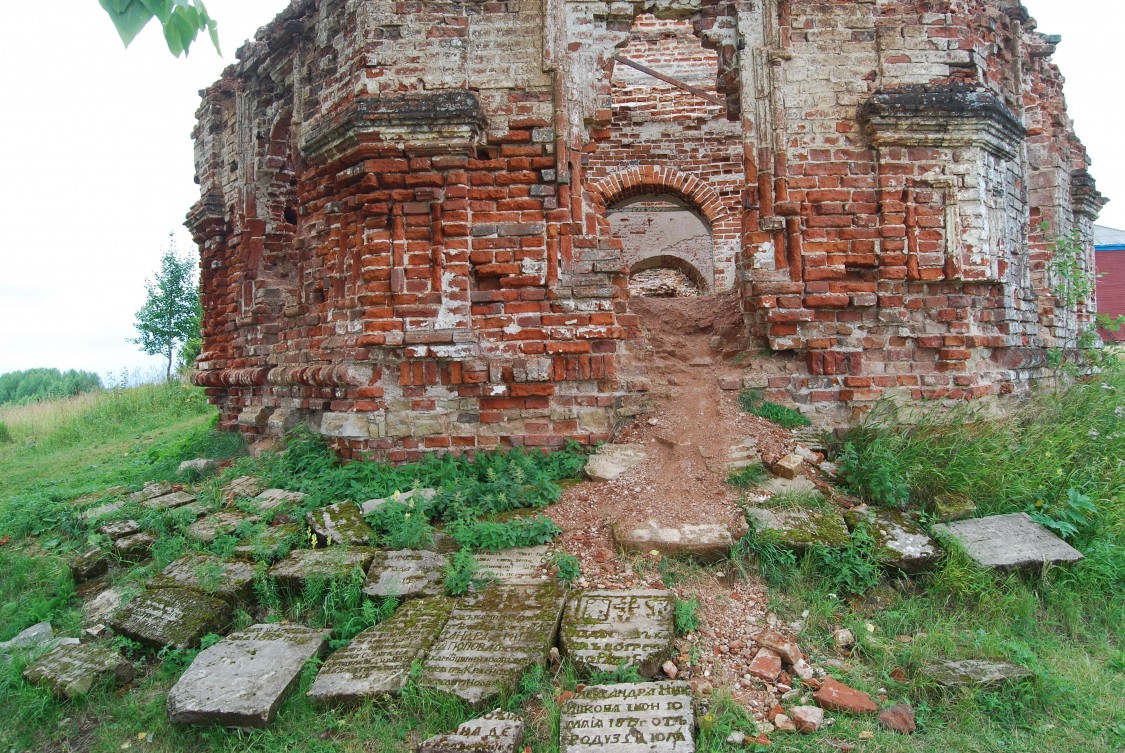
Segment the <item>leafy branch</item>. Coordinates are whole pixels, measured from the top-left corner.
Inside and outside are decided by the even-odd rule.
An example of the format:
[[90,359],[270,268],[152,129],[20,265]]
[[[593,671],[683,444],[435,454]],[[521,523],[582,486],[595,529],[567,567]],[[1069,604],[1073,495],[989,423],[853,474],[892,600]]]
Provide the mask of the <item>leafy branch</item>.
[[221,55],[216,22],[208,13],[202,0],[99,0],[102,7],[109,15],[126,47],[128,47],[141,31],[155,17],[161,25],[169,51],[176,56],[186,55],[200,32],[207,32],[217,52]]

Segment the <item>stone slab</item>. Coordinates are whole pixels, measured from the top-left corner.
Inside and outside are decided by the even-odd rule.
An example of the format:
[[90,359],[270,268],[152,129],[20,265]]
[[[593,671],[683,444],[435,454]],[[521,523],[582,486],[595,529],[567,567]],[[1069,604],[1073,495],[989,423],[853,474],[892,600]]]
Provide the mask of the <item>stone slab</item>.
[[296,524],[287,524],[268,527],[254,535],[244,540],[234,548],[233,552],[236,557],[261,561],[272,562],[285,556],[305,540],[305,530],[303,526]]
[[524,722],[517,715],[498,710],[460,725],[453,733],[436,736],[422,742],[417,749],[417,753],[517,753],[524,739]]
[[852,531],[863,524],[873,537],[875,545],[874,555],[880,564],[909,573],[915,573],[928,569],[939,557],[941,550],[919,525],[901,510],[882,508],[856,508],[845,513],[845,518]]
[[68,698],[73,698],[87,694],[99,681],[104,680],[118,684],[123,684],[133,679],[135,672],[134,665],[116,651],[103,644],[73,644],[58,646],[25,668],[23,676],[30,683],[48,688],[56,694]]
[[225,560],[210,553],[191,553],[173,562],[148,582],[148,588],[184,588],[219,598],[233,605],[249,605],[253,600],[253,582],[255,571],[254,565],[246,562]]
[[694,719],[690,686],[687,682],[663,682],[657,683],[602,685],[588,687],[562,705],[560,724],[560,753],[694,753]]
[[274,578],[280,587],[296,592],[303,591],[308,582],[315,579],[330,581],[349,578],[357,568],[366,573],[375,554],[375,550],[363,547],[336,546],[325,549],[300,549],[292,551],[270,569],[270,576]]
[[123,509],[126,504],[124,500],[113,501],[84,511],[79,515],[83,520],[92,521],[117,512]]
[[98,577],[107,572],[109,559],[107,553],[99,547],[92,547],[82,552],[69,562],[69,567],[76,584],[80,584]]
[[305,663],[326,649],[327,631],[296,625],[258,624],[233,634],[199,654],[168,694],[166,707],[169,719],[174,723],[246,728],[265,728],[272,722],[284,698],[297,682]]
[[295,506],[301,502],[307,495],[299,492],[273,488],[263,491],[248,501],[248,505],[258,512],[265,512],[281,508],[287,508]]
[[420,685],[455,695],[477,708],[485,706],[502,694],[515,690],[524,672],[534,666],[544,664],[550,649],[554,644],[565,599],[565,589],[555,582],[536,586],[514,586],[494,585],[459,601],[423,666]]
[[613,532],[615,542],[625,551],[644,554],[653,551],[670,556],[692,557],[703,562],[715,562],[729,557],[734,542],[731,532],[726,525],[714,523],[671,526],[662,525],[653,519],[639,524],[626,523],[614,525]]
[[223,600],[186,589],[176,588],[162,588],[143,592],[115,613],[109,624],[118,633],[156,648],[168,647],[183,649],[196,647],[206,634],[222,634],[230,627],[232,607]]
[[570,595],[564,615],[560,635],[560,649],[581,666],[589,670],[612,671],[622,664],[635,666],[643,676],[656,677],[662,665],[673,654],[675,633],[674,627],[675,595],[669,590],[607,591],[585,591]]
[[444,581],[447,556],[428,551],[400,550],[376,553],[369,568],[364,592],[370,596],[381,598],[393,597],[403,599],[440,595],[444,593]]
[[172,485],[167,482],[151,482],[145,484],[142,489],[128,495],[125,499],[126,502],[139,504],[158,497],[171,493],[173,489]]
[[505,585],[537,585],[548,581],[552,578],[548,572],[550,550],[546,545],[531,547],[515,548],[498,551],[481,551],[473,553],[481,575],[492,574],[498,583]]
[[960,660],[925,665],[922,670],[922,674],[938,684],[950,687],[970,686],[993,687],[1032,676],[1033,672],[1027,668],[1007,662],[998,662],[979,660]]
[[306,513],[306,521],[317,539],[317,545],[321,547],[333,545],[366,545],[372,543],[376,533],[364,519],[359,506],[351,502],[342,502]]
[[345,647],[332,654],[325,663],[308,692],[309,697],[321,703],[334,704],[357,703],[367,699],[399,693],[408,681],[413,663],[423,660],[443,629],[453,609],[454,601],[443,596],[411,600],[402,605],[391,618],[359,634]]
[[223,499],[227,502],[233,502],[240,498],[252,498],[258,495],[263,491],[264,482],[256,476],[241,476],[234,479],[225,486],[222,491]]
[[12,655],[17,654],[31,655],[42,654],[60,645],[72,645],[80,643],[79,639],[55,636],[52,625],[48,622],[41,622],[26,628],[14,637],[6,641],[0,643],[0,661],[7,662],[11,660]]
[[1040,567],[1044,564],[1066,564],[1081,561],[1085,557],[1048,529],[1035,522],[1025,513],[1014,513],[936,525],[932,528],[935,534],[946,534],[958,542],[972,559],[983,567],[1002,569],[1016,569]]
[[820,544],[832,547],[845,547],[849,540],[849,533],[842,515],[834,509],[794,508],[776,508],[770,509],[753,507],[746,510],[749,520],[756,525],[758,531],[769,531],[781,545],[799,551],[807,548],[812,545]]
[[221,535],[230,535],[242,524],[246,522],[255,522],[256,518],[247,514],[236,511],[220,511],[207,516],[195,522],[186,529],[185,536],[190,539],[204,543],[211,543]]
[[98,533],[106,536],[113,540],[123,538],[140,532],[141,528],[140,524],[135,520],[128,519],[110,522],[100,526],[96,529]]
[[142,506],[151,510],[168,510],[178,508],[196,501],[196,496],[184,492],[174,492],[153,498],[142,502]]
[[84,603],[83,608],[83,625],[87,626],[105,622],[110,619],[125,602],[129,594],[124,587],[115,587],[105,589]]
[[631,468],[645,461],[648,456],[646,448],[639,444],[606,444],[601,446],[595,454],[589,457],[585,470],[587,477],[592,481],[612,481]]
[[200,458],[181,462],[177,469],[177,473],[182,475],[187,474],[193,474],[199,476],[210,474],[216,471],[220,465],[219,461],[211,459]]
[[390,501],[396,501],[406,505],[414,498],[423,499],[427,501],[433,499],[437,494],[437,490],[430,488],[419,488],[409,490],[405,492],[396,492],[392,497],[371,499],[360,504],[362,514],[367,515],[371,514],[385,505]]
[[156,534],[151,532],[142,532],[117,539],[113,542],[112,549],[121,559],[129,561],[140,561],[145,559],[150,555],[152,547],[157,539]]

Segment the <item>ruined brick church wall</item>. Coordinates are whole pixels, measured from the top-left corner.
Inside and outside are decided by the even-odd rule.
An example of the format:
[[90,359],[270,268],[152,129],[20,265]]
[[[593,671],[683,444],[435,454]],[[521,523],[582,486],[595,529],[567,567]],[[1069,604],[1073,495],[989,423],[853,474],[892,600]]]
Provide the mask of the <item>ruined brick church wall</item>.
[[[625,355],[639,331],[627,298],[627,263],[606,216],[607,206],[636,195],[674,195],[708,219],[723,268],[715,286],[735,288],[752,353],[746,382],[836,421],[863,412],[882,394],[963,400],[1023,391],[1044,372],[1048,348],[1073,349],[1094,302],[1069,312],[1059,305],[1049,263],[1053,237],[1088,229],[1102,202],[1066,113],[1060,72],[1049,60],[1057,40],[1040,34],[1017,0],[641,0],[611,3],[588,0],[295,0],[204,96],[194,137],[201,199],[188,218],[203,261],[204,344],[196,378],[220,407],[224,428],[275,435],[304,420],[347,454],[407,459],[427,450],[600,441],[611,436],[615,422],[638,411],[645,381]],[[722,106],[649,79],[613,60],[619,53],[701,84]]]

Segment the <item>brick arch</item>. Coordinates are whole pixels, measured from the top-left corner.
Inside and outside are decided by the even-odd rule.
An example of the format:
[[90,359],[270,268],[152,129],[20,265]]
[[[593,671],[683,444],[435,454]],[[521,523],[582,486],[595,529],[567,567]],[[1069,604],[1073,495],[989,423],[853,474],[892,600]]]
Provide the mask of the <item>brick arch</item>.
[[733,288],[735,277],[735,265],[740,245],[741,221],[737,214],[730,209],[716,189],[704,180],[666,165],[637,165],[588,183],[587,188],[598,204],[602,214],[610,207],[628,198],[645,195],[672,195],[684,201],[700,213],[711,227],[716,291]]

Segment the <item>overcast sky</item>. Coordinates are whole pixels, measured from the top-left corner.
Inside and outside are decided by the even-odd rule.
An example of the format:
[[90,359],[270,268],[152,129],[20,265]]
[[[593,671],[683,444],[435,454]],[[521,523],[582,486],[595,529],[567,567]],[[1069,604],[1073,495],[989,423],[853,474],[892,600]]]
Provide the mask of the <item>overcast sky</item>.
[[[190,136],[199,90],[216,79],[242,41],[287,5],[287,0],[206,0],[210,13],[219,20],[225,59],[202,40],[186,60],[171,58],[155,25],[145,30],[126,52],[96,0],[63,0],[51,3],[6,3],[4,22],[0,26],[0,85],[4,104],[0,130],[4,169],[0,189],[0,372],[36,367],[81,368],[104,375],[123,371],[159,372],[160,359],[145,356],[132,344],[134,315],[145,299],[144,281],[156,268],[173,230],[183,251],[193,247],[181,223],[197,196]],[[1125,2],[1118,0],[1024,0],[1044,32],[1064,35],[1055,58],[1066,76],[1070,112],[1094,162],[1092,170],[1104,194],[1118,200],[1104,210],[1100,223],[1125,228],[1125,154],[1118,146],[1125,119],[1125,98],[1120,95],[1121,28],[1125,27]]]

